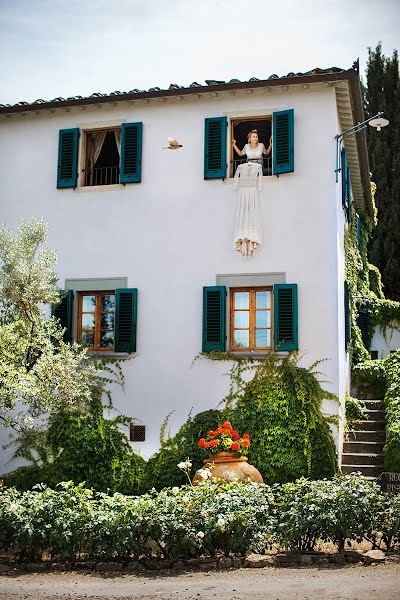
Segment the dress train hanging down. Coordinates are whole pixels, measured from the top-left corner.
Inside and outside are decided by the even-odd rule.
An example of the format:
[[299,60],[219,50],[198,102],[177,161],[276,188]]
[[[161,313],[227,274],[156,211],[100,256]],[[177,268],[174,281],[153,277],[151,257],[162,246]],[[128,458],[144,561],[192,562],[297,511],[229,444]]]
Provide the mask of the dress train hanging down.
[[239,165],[236,171],[233,183],[233,190],[239,190],[236,218],[236,222],[234,240],[234,248],[244,256],[252,256],[262,243],[262,225],[259,192],[262,188],[262,168],[261,164],[248,162]]

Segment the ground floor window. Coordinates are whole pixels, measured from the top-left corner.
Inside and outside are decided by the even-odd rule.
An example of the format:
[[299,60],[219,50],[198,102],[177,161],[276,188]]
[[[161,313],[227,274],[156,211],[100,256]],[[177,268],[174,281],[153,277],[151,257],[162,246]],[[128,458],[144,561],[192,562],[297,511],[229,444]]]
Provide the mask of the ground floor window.
[[273,341],[272,327],[273,319],[272,292],[272,287],[259,287],[255,288],[234,288],[230,290],[230,351],[243,351],[268,350],[272,348]]
[[[265,148],[268,149],[272,133],[272,121],[271,117],[263,117],[261,118],[251,118],[235,119],[231,120],[231,141],[236,140],[236,145],[241,151],[248,142],[248,135],[252,130],[257,130],[259,143],[264,144]],[[231,143],[230,177],[234,177],[237,167],[242,163],[248,160],[246,156],[239,156]],[[262,160],[263,175],[266,176],[272,175],[272,151],[269,156],[263,155]]]
[[112,351],[114,347],[115,298],[115,291],[87,291],[78,293],[78,309],[77,340],[90,350],[97,351]]

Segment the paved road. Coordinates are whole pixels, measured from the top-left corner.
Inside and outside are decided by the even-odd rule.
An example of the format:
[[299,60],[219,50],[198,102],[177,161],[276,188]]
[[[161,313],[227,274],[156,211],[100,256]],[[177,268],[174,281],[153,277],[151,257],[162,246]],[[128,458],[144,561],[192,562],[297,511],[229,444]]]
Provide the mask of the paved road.
[[118,575],[114,576],[74,573],[43,573],[12,576],[5,575],[0,578],[0,600],[82,600],[148,600],[152,599],[167,600],[177,599],[184,600],[213,600],[214,598],[236,600],[400,600],[400,564],[395,564],[364,566],[348,566],[343,568],[261,569],[245,569],[223,572],[167,574],[159,575]]

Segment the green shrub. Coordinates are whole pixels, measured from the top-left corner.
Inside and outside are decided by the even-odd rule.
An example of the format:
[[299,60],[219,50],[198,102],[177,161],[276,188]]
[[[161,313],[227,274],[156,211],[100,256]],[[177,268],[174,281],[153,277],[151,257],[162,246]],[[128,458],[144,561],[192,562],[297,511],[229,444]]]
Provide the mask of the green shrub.
[[[187,482],[185,474],[177,468],[177,464],[187,457],[189,457],[193,465],[194,471],[203,466],[204,452],[199,449],[197,444],[199,439],[204,436],[207,430],[215,428],[216,423],[221,422],[225,413],[215,409],[201,412],[194,417],[190,416],[175,436],[163,440],[163,432],[161,436],[161,446],[159,451],[149,459],[146,468],[146,479],[145,484],[147,489],[155,488],[159,490],[164,487],[181,485]],[[163,426],[163,431],[167,425],[167,420]]]
[[293,483],[284,484],[277,496],[277,513],[279,517],[279,534],[278,538],[281,544],[302,551],[310,551],[314,549],[317,540],[330,541],[336,544],[340,550],[344,548],[345,539],[360,541],[366,532],[378,525],[376,510],[378,499],[382,495],[379,488],[375,483],[364,480],[356,476],[338,476],[332,481],[323,480],[317,481],[312,481],[301,479]]
[[337,471],[337,459],[335,447],[327,419],[321,414],[321,405],[324,398],[337,398],[323,390],[313,370],[298,367],[295,362],[296,357],[286,359],[280,362],[274,357],[270,357],[262,366],[261,370],[246,387],[243,396],[238,400],[232,419],[235,426],[241,431],[247,431],[251,436],[251,444],[248,454],[249,462],[259,469],[266,483],[283,482],[292,481],[303,476],[315,478],[330,477]]
[[137,497],[99,493],[71,482],[60,484],[56,490],[40,487],[31,491],[21,492],[11,488],[0,489],[0,548],[21,559],[38,560],[46,556],[52,560],[152,558],[158,556],[178,559],[205,555],[226,554],[242,555],[249,551],[264,551],[274,544],[281,548],[299,551],[313,550],[319,540],[331,541],[343,549],[346,540],[361,540],[364,536],[375,542],[378,531],[384,534],[384,549],[398,550],[400,545],[400,502],[398,497],[382,493],[377,485],[354,475],[337,477],[333,480],[311,481],[303,479],[293,483],[269,485],[261,484],[223,483],[219,485],[206,481],[196,487],[188,486],[166,488]]
[[42,483],[54,487],[61,481],[73,481],[77,484],[84,482],[88,486],[97,490],[133,494],[140,492],[145,473],[146,461],[131,450],[127,436],[118,427],[125,422],[122,418],[108,419],[103,416],[103,408],[100,403],[94,403],[91,414],[83,415],[79,413],[60,411],[50,416],[48,429],[44,432],[45,440],[41,444],[42,463],[22,467],[4,477],[5,483],[23,490],[31,489],[34,484]]
[[345,402],[345,432],[347,433],[354,430],[354,426],[358,421],[368,419],[366,411],[366,405],[364,401],[351,397],[347,392]]
[[[234,361],[230,374],[231,382],[230,392],[225,403],[225,409],[204,411],[188,419],[176,435],[162,442],[161,449],[148,462],[146,484],[160,490],[163,486],[179,485],[185,482],[185,475],[176,468],[177,463],[189,456],[195,470],[201,466],[205,455],[197,446],[198,440],[206,435],[208,429],[215,429],[218,422],[231,421],[234,427],[242,433],[247,432],[251,437],[251,445],[248,451],[249,462],[259,469],[266,483],[292,481],[303,476],[315,478],[331,477],[337,470],[337,455],[329,424],[334,421],[322,416],[321,407],[323,399],[337,400],[336,396],[324,390],[318,380],[314,365],[308,369],[298,367],[298,353],[293,353],[283,360],[272,353],[263,359]],[[230,354],[212,353],[211,360],[235,360]],[[245,373],[250,371],[254,377],[246,382]]]
[[384,453],[385,467],[387,471],[400,473],[400,351],[399,349],[384,360],[387,380],[388,384],[385,396],[386,439],[386,444],[384,448]]

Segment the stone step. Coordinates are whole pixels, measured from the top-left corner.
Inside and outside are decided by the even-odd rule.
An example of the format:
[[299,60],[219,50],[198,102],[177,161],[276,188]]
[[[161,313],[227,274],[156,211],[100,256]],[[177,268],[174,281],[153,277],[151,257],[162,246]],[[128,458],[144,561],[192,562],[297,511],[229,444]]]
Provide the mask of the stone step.
[[378,465],[383,465],[383,455],[380,453],[375,453],[369,452],[367,453],[343,453],[342,458],[342,465]]
[[378,454],[382,455],[384,445],[384,441],[366,441],[354,440],[344,441],[343,448],[343,453],[360,453],[369,454],[370,452],[374,454]]
[[385,412],[382,410],[368,410],[367,409],[366,414],[367,415],[369,420],[376,421],[384,421],[385,419]]
[[384,431],[385,429],[385,421],[383,420],[362,420],[354,424],[355,431]]
[[342,473],[347,474],[354,472],[360,473],[364,476],[370,478],[374,478],[374,479],[378,478],[385,469],[383,464],[379,465],[370,465],[366,464],[362,465],[342,465],[341,469]]
[[383,400],[364,400],[366,407],[369,410],[384,410],[384,404]]
[[358,430],[353,432],[349,432],[347,437],[346,442],[356,442],[361,441],[380,442],[385,443],[386,436],[384,431],[378,431]]

